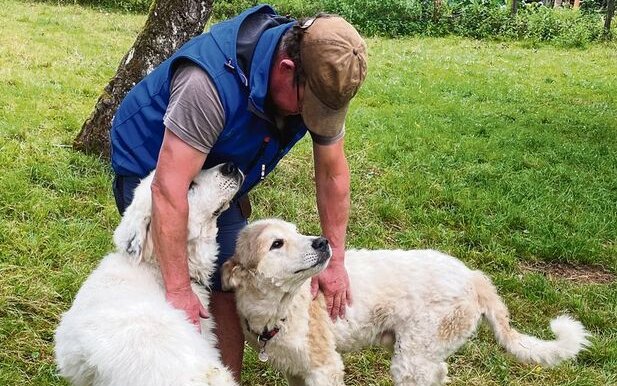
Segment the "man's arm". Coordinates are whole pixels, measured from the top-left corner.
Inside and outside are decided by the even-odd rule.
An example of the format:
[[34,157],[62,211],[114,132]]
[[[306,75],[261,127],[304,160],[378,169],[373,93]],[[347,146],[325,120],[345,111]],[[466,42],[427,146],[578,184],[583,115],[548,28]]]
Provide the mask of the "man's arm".
[[191,182],[201,169],[207,155],[189,146],[169,130],[166,129],[152,186],[152,232],[155,251],[161,268],[167,299],[174,307],[185,311],[190,321],[199,327],[199,316],[207,317],[207,311],[192,290],[190,284],[187,255],[187,238],[188,206],[187,193]]
[[351,305],[351,293],[349,287],[349,279],[344,265],[346,229],[349,215],[350,201],[350,173],[344,151],[344,140],[342,139],[332,144],[321,145],[314,142],[313,147],[315,171],[316,197],[321,226],[324,235],[329,241],[332,249],[333,255],[329,265],[322,273],[313,279],[312,284],[313,295],[316,295],[319,286],[325,296],[328,310],[332,319],[345,316],[345,309],[347,305]]

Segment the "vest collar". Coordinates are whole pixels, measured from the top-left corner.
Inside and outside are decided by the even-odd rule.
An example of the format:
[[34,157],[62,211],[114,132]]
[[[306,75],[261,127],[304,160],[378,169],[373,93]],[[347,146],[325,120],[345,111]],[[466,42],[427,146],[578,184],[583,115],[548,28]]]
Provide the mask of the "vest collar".
[[265,31],[262,35],[257,44],[251,67],[249,83],[250,93],[249,99],[255,109],[266,116],[266,109],[267,97],[271,67],[277,50],[280,39],[286,30],[292,26],[293,22],[271,28]]

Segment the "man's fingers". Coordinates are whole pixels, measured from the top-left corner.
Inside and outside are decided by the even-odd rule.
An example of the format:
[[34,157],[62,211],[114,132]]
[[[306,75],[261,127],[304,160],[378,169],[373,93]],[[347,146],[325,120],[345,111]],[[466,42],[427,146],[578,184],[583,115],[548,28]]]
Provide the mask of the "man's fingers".
[[325,297],[328,314],[332,315],[332,311],[334,300],[334,295],[326,295]]
[[341,298],[341,302],[338,316],[342,319],[346,318],[345,317],[346,311],[346,299],[347,301],[346,292],[348,291],[345,291],[345,293],[341,293],[340,298]]
[[176,292],[166,292],[166,300],[175,308],[184,311],[187,317],[188,321],[195,325],[198,331],[201,332],[201,324],[200,317],[207,318],[208,314],[207,309],[203,306],[195,293],[194,294],[189,286],[182,291]]
[[339,316],[340,310],[342,297],[340,292],[333,294],[333,306],[331,310],[330,311],[330,315],[333,320],[337,320],[335,319]]
[[197,318],[192,320],[192,322],[196,327],[199,333],[201,333],[201,322],[198,314],[197,317]]
[[351,306],[353,302],[353,300],[350,288],[348,287],[347,286],[346,292],[346,296],[347,306]]
[[318,293],[319,288],[319,284],[317,276],[313,276],[311,282],[311,294],[313,299],[315,299]]

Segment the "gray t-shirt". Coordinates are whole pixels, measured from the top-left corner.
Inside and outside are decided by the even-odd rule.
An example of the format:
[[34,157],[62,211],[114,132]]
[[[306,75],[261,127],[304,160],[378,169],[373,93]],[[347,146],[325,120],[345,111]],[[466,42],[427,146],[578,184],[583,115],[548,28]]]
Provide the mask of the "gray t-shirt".
[[[164,118],[164,125],[186,143],[200,152],[209,153],[216,142],[225,125],[225,113],[216,87],[206,72],[196,65],[190,62],[184,62],[177,67],[172,78],[171,84],[170,99]],[[345,135],[344,130],[332,137],[326,137],[311,133],[313,141],[321,145],[328,145],[336,142]],[[282,119],[276,119],[277,123],[285,121]]]
[[208,75],[199,67],[190,63],[181,63],[175,71],[171,83],[170,99],[164,119],[164,125],[186,143],[201,152],[208,153],[214,145],[225,124],[225,116],[222,104],[215,86]]

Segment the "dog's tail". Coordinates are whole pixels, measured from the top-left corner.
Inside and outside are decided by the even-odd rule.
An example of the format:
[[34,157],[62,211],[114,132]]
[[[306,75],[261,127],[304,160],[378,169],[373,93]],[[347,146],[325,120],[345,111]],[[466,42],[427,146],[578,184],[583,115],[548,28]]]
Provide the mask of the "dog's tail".
[[510,326],[509,313],[506,306],[501,299],[491,281],[482,273],[476,270],[473,280],[474,286],[482,313],[491,326],[497,340],[506,350],[522,362],[542,364],[549,367],[554,366],[564,360],[573,358],[589,344],[588,338],[589,334],[581,323],[564,314],[552,320],[550,324],[552,332],[556,335],[556,340],[544,340],[528,335],[519,332]]

